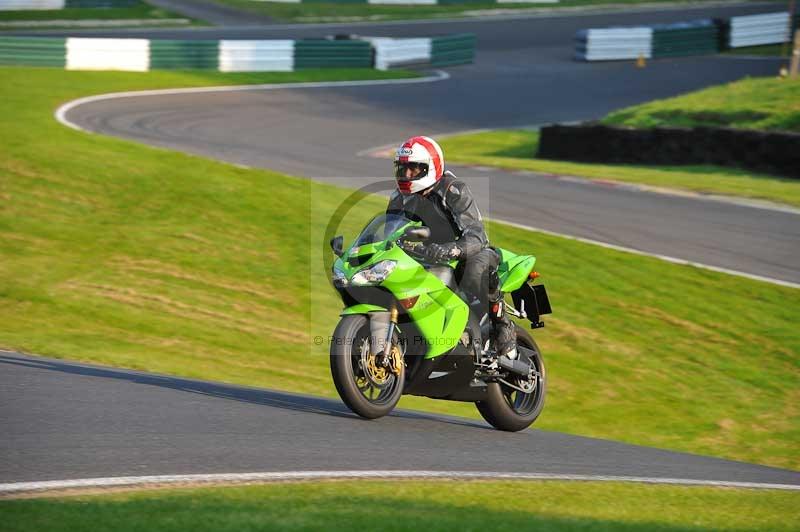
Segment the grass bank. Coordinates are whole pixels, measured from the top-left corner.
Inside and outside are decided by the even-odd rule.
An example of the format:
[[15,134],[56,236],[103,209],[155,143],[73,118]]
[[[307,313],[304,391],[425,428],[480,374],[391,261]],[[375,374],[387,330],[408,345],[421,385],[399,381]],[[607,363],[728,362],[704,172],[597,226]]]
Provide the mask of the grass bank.
[[586,530],[633,531],[756,530],[794,530],[800,516],[800,493],[716,488],[654,486],[616,483],[398,481],[392,482],[364,481],[169,490],[27,500],[0,501],[0,515],[6,532],[96,530],[130,531],[211,530],[215,531],[270,530],[454,530]]
[[773,44],[768,45],[763,45],[733,48],[724,51],[723,53],[731,55],[745,55],[768,56],[779,56],[788,57],[791,53],[791,45]]
[[[327,347],[311,341],[333,331],[341,304],[314,262],[328,218],[350,192],[267,171],[250,170],[122,140],[77,132],[56,124],[51,115],[59,104],[80,96],[121,90],[295,79],[295,75],[223,75],[215,73],[111,73],[4,67],[0,72],[0,139],[4,148],[0,161],[0,347],[163,373],[335,396],[328,372]],[[800,440],[799,291],[635,256],[491,223],[490,236],[497,245],[536,254],[555,309],[547,328],[537,333],[551,376],[548,404],[536,427],[796,468],[800,467],[796,449]],[[404,398],[400,406],[477,417],[473,405]],[[385,200],[366,198],[343,229],[351,237],[364,218],[381,209]]]
[[[26,10],[0,11],[0,23],[16,23],[28,22],[36,23],[48,21],[101,21],[108,20],[119,21],[127,19],[140,20],[186,19],[186,17],[162,8],[142,2],[138,2],[128,7],[102,8],[69,8],[54,10]],[[4,29],[19,29],[20,25],[15,24],[13,28]]]
[[372,20],[401,20],[471,16],[479,16],[485,12],[493,12],[510,14],[516,11],[537,12],[554,12],[590,8],[624,9],[629,6],[634,7],[641,4],[671,6],[714,0],[670,1],[648,0],[561,0],[555,4],[518,3],[500,4],[478,0],[466,0],[462,2],[452,3],[446,1],[439,5],[369,5],[365,3],[329,2],[303,2],[298,4],[275,2],[263,2],[259,0],[214,0],[218,3],[269,16],[282,21],[303,23]]
[[691,127],[696,126],[718,126],[765,130],[778,130],[800,132],[800,78],[748,78],[742,80],[697,91],[672,98],[658,100],[612,112],[601,122],[612,125],[621,125],[639,128],[666,126]]
[[[538,149],[539,133],[531,130],[499,130],[444,138],[441,143],[450,161],[454,162],[609,180],[699,192],[762,199],[800,207],[800,181],[761,174],[746,170],[707,166],[651,166],[592,164],[540,159],[533,157]],[[659,100],[613,112],[601,121],[608,124],[638,127],[673,126],[721,126],[775,130],[800,131],[800,79],[754,78],[710,88],[669,99]]]

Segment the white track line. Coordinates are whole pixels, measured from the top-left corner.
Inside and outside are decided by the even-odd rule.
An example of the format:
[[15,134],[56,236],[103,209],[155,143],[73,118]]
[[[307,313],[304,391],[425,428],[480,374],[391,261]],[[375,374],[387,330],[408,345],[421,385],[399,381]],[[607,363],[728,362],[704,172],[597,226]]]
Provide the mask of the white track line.
[[694,267],[711,271],[742,277],[754,280],[791,288],[800,289],[800,284],[782,280],[714,266],[660,254],[651,253],[635,249],[594,240],[556,232],[499,219],[490,219],[491,221],[526,230],[538,232],[552,236],[568,239],[598,246],[614,250],[658,259],[676,264]]
[[257,91],[291,89],[328,88],[411,84],[435,82],[447,80],[451,77],[447,72],[440,70],[435,70],[434,75],[416,78],[381,80],[345,81],[335,82],[313,82],[281,83],[254,85],[240,85],[151,90],[111,93],[86,97],[70,101],[62,105],[55,111],[54,115],[57,121],[70,128],[88,133],[93,133],[66,119],[66,114],[79,106],[95,102],[122,98],[171,95],[203,93]]
[[756,489],[800,490],[800,485],[789,484],[727,481],[648,477],[530,473],[409,470],[346,470],[344,471],[300,471],[218,474],[139,476],[95,478],[53,481],[23,482],[0,484],[0,495],[7,495],[58,490],[121,487],[174,484],[210,484],[338,479],[464,479],[487,480],[546,480],[624,482],[697,486],[730,487]]

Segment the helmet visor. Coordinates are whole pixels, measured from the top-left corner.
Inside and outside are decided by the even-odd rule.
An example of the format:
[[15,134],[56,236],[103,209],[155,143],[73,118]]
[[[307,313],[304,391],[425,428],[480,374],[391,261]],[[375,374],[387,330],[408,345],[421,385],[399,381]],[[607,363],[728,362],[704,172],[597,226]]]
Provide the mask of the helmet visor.
[[401,162],[395,161],[395,177],[398,179],[413,181],[427,176],[428,172],[428,164],[416,162]]

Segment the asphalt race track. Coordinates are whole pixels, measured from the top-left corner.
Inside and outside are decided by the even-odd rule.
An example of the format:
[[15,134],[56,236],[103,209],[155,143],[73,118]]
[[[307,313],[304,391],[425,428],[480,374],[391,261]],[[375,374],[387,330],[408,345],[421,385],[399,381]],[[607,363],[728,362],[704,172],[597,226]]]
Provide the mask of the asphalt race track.
[[[80,364],[0,351],[0,483],[114,476],[278,471],[415,469],[419,470],[520,472],[800,485],[800,473],[754,465],[538,430],[512,434],[499,432],[478,421],[401,411],[376,422],[360,420],[338,401]],[[269,168],[322,180],[341,176],[356,185],[368,177],[386,179],[390,162],[358,154],[424,131],[433,134],[480,128],[505,127],[596,118],[615,108],[752,75],[773,75],[779,66],[774,60],[709,57],[651,61],[645,70],[626,63],[586,64],[571,61],[572,33],[579,27],[688,19],[685,12],[646,14],[490,21],[341,27],[200,29],[196,35],[259,38],[314,35],[353,31],[378,35],[423,35],[472,31],[479,33],[479,51],[476,64],[449,69],[450,79],[420,84],[210,93],[105,100],[79,106],[67,113],[68,120],[86,129],[246,165]],[[532,175],[454,167],[480,191],[489,176],[489,191],[480,199],[489,217],[800,284],[800,217],[797,213]],[[769,6],[691,10],[691,18],[733,12],[769,11]],[[155,30],[147,35],[188,38],[180,30]]]
[[[773,75],[780,66],[775,60],[727,57],[706,57],[654,60],[644,69],[635,69],[630,62],[580,63],[571,60],[573,32],[576,28],[625,23],[687,19],[688,13],[672,12],[613,16],[576,17],[468,22],[441,24],[381,25],[369,28],[370,33],[413,35],[472,30],[480,35],[476,64],[448,69],[448,80],[418,84],[208,93],[106,100],[75,107],[65,117],[85,129],[238,163],[323,180],[333,177],[348,177],[352,185],[386,178],[391,171],[388,160],[356,155],[376,146],[398,143],[410,135],[425,132],[432,135],[483,128],[510,127],[598,118],[614,109],[752,75]],[[453,166],[455,173],[469,182],[475,182],[482,209],[488,217],[721,268],[800,284],[800,217],[797,210],[782,211],[562,180],[533,175]],[[286,37],[288,29],[228,29],[230,35],[250,37]],[[299,31],[317,36],[366,28],[322,26]],[[692,18],[741,11],[720,8],[691,11]],[[219,36],[223,29],[201,30],[201,35]],[[169,30],[168,37],[187,36],[179,30]]]
[[340,401],[88,365],[0,352],[0,414],[4,427],[0,445],[0,482],[139,475],[332,470],[409,470],[519,472],[684,479],[800,485],[800,473],[784,470],[538,430],[510,433],[498,432],[482,422],[423,413],[399,411],[378,421],[365,421],[350,413]]

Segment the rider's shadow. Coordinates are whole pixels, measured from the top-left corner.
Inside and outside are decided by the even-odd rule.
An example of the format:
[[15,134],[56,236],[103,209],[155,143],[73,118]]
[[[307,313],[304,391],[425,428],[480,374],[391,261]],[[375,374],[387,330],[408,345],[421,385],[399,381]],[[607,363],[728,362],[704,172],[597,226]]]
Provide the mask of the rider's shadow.
[[[108,379],[115,379],[144,385],[155,386],[183,392],[301,412],[362,420],[339,401],[320,397],[307,396],[274,390],[251,388],[236,385],[196,380],[178,377],[145,373],[136,371],[89,365],[52,359],[7,354],[0,356],[0,363],[71,374]],[[389,417],[426,420],[433,420],[450,424],[484,428],[489,428],[480,422],[417,412],[396,410]]]

